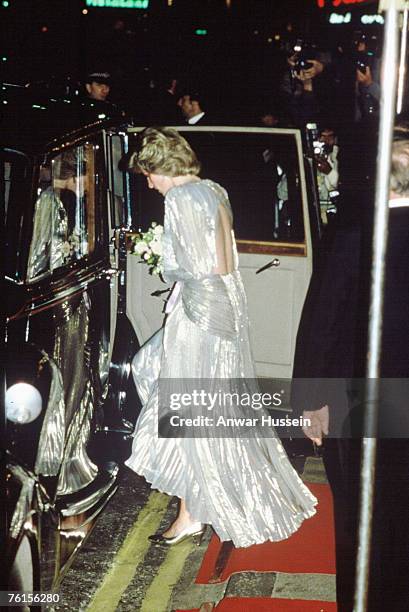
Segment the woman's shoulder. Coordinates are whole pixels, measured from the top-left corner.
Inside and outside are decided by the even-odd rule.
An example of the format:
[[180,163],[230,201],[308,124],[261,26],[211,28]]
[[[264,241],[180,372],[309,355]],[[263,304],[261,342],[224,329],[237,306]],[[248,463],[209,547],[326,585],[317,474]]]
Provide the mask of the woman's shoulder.
[[189,194],[193,191],[195,191],[199,185],[203,182],[199,177],[197,180],[192,180],[182,184],[173,186],[169,190],[166,194],[165,199],[165,203],[171,203],[176,201],[184,195]]
[[217,216],[220,204],[222,205],[231,213],[231,208],[226,190],[219,184],[209,179],[201,179],[197,181],[191,181],[175,187],[168,191],[165,200],[165,216],[169,218],[174,217],[179,219],[183,217],[187,214],[193,214],[203,219],[207,219],[206,223]]
[[226,190],[219,184],[209,179],[201,179],[197,180],[193,180],[171,188],[166,195],[165,200],[165,204],[171,205],[177,205],[178,201],[185,199],[189,200],[191,199],[196,202],[209,200],[220,199],[224,200],[228,198]]
[[228,194],[225,188],[223,187],[218,183],[210,179],[204,179],[201,181],[215,196],[216,194],[217,198],[223,202],[228,200]]

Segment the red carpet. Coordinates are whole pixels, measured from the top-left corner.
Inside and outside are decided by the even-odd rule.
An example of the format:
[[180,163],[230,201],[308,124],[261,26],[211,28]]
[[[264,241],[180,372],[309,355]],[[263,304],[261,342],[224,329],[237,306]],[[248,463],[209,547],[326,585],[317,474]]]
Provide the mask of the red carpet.
[[[287,540],[274,543],[269,542],[247,548],[233,549],[219,580],[224,582],[232,573],[245,571],[299,573],[320,573],[335,574],[335,547],[332,508],[332,498],[329,486],[325,484],[307,484],[318,500],[317,512],[314,517],[305,521],[299,530]],[[214,569],[215,564],[221,545],[217,536],[213,536],[205,555],[195,583],[208,583]],[[285,607],[280,609],[287,611],[300,612],[300,608]],[[315,601],[316,608],[305,608],[306,612],[322,610]],[[276,606],[267,608],[256,608],[260,610],[279,610]],[[218,607],[217,611],[224,612],[233,608]],[[250,608],[235,608],[235,612],[239,610],[250,610]],[[335,607],[329,607],[325,610],[335,610]],[[268,599],[270,607],[275,605]],[[288,605],[294,604],[290,599]]]
[[[225,598],[214,608],[214,612],[336,612],[337,608],[335,603],[315,601],[309,601],[305,600],[301,601],[297,600],[262,598]],[[196,609],[194,610],[183,610],[183,612],[200,612]]]

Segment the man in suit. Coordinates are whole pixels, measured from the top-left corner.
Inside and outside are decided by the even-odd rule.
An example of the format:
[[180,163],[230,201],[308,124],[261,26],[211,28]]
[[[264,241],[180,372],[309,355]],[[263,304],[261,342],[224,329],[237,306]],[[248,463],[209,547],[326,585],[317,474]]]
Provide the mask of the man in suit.
[[183,116],[188,125],[209,125],[209,116],[206,110],[206,105],[203,94],[200,93],[194,90],[184,90],[184,93],[180,97],[178,101],[178,105],[180,108]]
[[[292,400],[293,410],[312,421],[303,431],[315,444],[324,446],[323,458],[333,495],[336,538],[338,608],[340,612],[352,612],[356,555],[361,439],[362,397],[366,357],[372,234],[370,218],[364,214],[360,222],[338,229],[324,263],[314,274],[306,301],[297,339]],[[405,139],[393,143],[390,185],[389,238],[386,256],[382,348],[380,368],[382,379],[377,461],[368,611],[375,612],[387,609],[394,612],[403,612],[409,610],[409,597],[405,580],[409,570],[409,534],[406,526],[409,504],[409,431],[407,401],[407,391],[409,376],[409,285],[407,281],[409,266],[409,140]],[[353,437],[354,429],[359,431],[357,438]]]

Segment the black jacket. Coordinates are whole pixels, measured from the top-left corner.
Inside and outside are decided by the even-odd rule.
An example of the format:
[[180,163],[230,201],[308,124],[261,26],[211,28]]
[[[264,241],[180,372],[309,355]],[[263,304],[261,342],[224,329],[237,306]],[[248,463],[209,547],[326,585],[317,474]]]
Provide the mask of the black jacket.
[[[298,415],[304,410],[315,410],[326,404],[330,405],[330,420],[332,432],[345,431],[346,420],[362,400],[366,365],[372,234],[370,223],[366,223],[361,227],[347,227],[337,231],[323,263],[314,273],[304,307],[297,338],[292,395],[292,409]],[[389,237],[385,268],[385,279],[383,329],[380,370],[380,376],[388,379],[409,377],[409,208],[390,209],[389,224]],[[386,397],[402,395],[406,381],[402,380],[389,388],[385,382]],[[409,424],[400,415],[399,422],[409,436]],[[394,401],[396,410],[404,406]]]

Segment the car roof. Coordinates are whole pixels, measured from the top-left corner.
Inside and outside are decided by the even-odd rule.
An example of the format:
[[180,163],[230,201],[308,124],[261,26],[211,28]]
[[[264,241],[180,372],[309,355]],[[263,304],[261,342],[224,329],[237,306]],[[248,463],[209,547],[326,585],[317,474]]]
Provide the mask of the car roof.
[[1,89],[0,112],[0,145],[9,148],[15,149],[30,155],[43,154],[59,145],[101,130],[105,127],[124,124],[125,118],[117,119],[110,118],[108,105],[102,108],[94,101],[76,96],[54,96],[45,91],[36,91],[29,87],[7,84],[2,84]]

